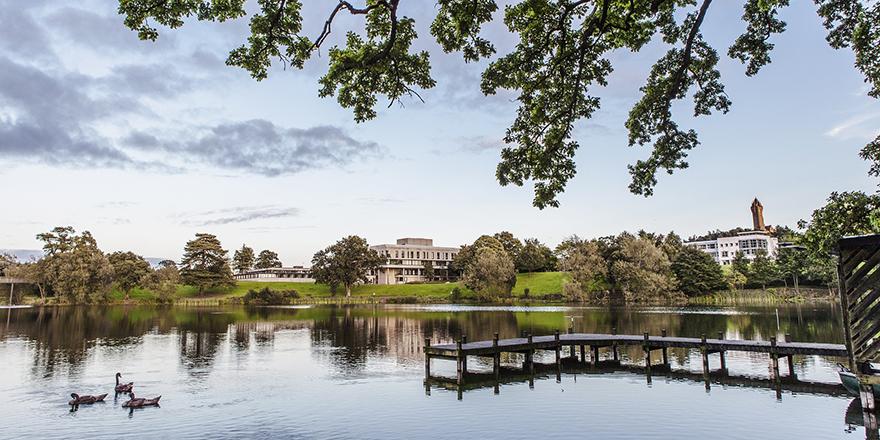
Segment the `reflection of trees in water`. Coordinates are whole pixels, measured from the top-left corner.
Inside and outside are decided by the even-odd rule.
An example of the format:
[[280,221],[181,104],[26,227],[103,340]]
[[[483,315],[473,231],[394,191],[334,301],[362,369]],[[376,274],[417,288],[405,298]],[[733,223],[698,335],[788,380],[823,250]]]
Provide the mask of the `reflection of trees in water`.
[[[179,347],[179,363],[194,376],[207,374],[224,344],[229,343],[235,356],[258,350],[272,350],[276,333],[280,329],[310,328],[312,345],[326,349],[314,350],[315,356],[326,356],[330,364],[344,371],[358,371],[364,368],[370,357],[382,357],[400,363],[421,362],[424,338],[429,337],[433,344],[451,342],[465,333],[470,341],[490,340],[497,331],[501,338],[517,337],[523,331],[537,335],[566,330],[571,324],[576,332],[609,333],[613,327],[621,334],[658,334],[665,328],[670,336],[698,337],[704,333],[712,339],[722,330],[729,339],[767,339],[771,336],[790,334],[794,341],[841,342],[837,304],[780,306],[778,328],[775,308],[740,308],[720,313],[716,308],[702,313],[697,309],[687,309],[685,314],[673,309],[595,308],[574,308],[555,311],[527,311],[519,309],[468,312],[376,307],[316,307],[308,309],[238,308],[198,309],[137,307],[51,307],[10,310],[10,325],[0,325],[0,338],[21,337],[31,342],[34,376],[54,375],[60,366],[75,373],[98,344],[125,350],[142,346],[142,336],[149,333],[177,334]],[[674,350],[669,352],[674,361],[685,362],[688,353]],[[640,361],[642,354],[637,346],[622,353]]]

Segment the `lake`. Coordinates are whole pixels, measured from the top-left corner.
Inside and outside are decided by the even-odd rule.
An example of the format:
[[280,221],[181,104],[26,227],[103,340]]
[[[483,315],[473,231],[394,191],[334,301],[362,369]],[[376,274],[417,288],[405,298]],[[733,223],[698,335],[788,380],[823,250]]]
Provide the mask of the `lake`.
[[[859,407],[839,386],[834,364],[842,360],[813,356],[795,357],[795,372],[800,382],[784,385],[779,393],[771,383],[767,354],[727,353],[728,377],[713,374],[708,387],[701,378],[702,364],[699,351],[670,350],[671,372],[654,371],[650,380],[639,369],[644,357],[638,348],[621,350],[622,367],[567,371],[557,383],[555,373],[540,373],[531,386],[521,376],[507,376],[495,391],[493,384],[473,383],[460,393],[455,387],[438,383],[425,388],[422,346],[425,337],[444,344],[465,333],[469,340],[514,337],[525,331],[538,335],[572,327],[577,332],[643,334],[659,335],[664,328],[670,336],[713,337],[720,331],[729,339],[783,339],[788,333],[793,341],[841,343],[843,338],[837,304],[811,304],[774,307],[628,308],[560,307],[481,307],[447,305],[257,308],[68,307],[0,309],[0,398],[1,438],[109,438],[154,436],[158,438],[507,438],[564,437],[603,438],[770,438],[777,439],[864,438]],[[121,371],[124,381],[134,381],[137,397],[162,395],[161,406],[128,411],[120,406],[128,397],[113,397],[114,374]],[[82,394],[110,393],[105,403],[81,406],[74,412],[67,404],[71,392]],[[432,374],[454,377],[454,361],[433,360]],[[491,371],[491,360],[471,360],[468,368],[475,373]],[[520,365],[522,358],[511,354],[502,360],[507,367]],[[539,354],[536,361],[553,362],[553,352]],[[718,355],[711,355],[711,368],[718,368]]]

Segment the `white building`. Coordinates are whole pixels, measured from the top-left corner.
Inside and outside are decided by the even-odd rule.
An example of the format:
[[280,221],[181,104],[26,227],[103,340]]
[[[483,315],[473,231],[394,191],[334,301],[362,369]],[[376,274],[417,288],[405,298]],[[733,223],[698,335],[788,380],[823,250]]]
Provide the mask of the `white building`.
[[283,267],[259,269],[254,269],[234,274],[234,279],[239,280],[275,282],[281,281],[292,282],[312,283],[316,281],[312,276],[310,268],[301,266],[293,266],[291,267]]
[[775,258],[779,246],[778,239],[769,235],[767,231],[747,231],[731,237],[721,237],[714,240],[695,241],[683,243],[684,245],[694,247],[710,254],[719,264],[726,265],[731,264],[737,252],[741,252],[746,259],[754,259],[758,252],[763,250],[770,258]]
[[[437,281],[446,281],[455,279],[455,274],[453,274],[449,266],[460,250],[460,247],[445,247],[433,246],[433,239],[421,238],[402,238],[397,240],[396,244],[381,244],[370,247],[386,260],[376,272],[369,274],[370,282],[376,284],[402,284],[414,282]],[[426,276],[425,272],[428,265],[433,269],[434,275],[430,279]]]
[[751,206],[751,210],[754,230],[739,233],[735,236],[716,238],[718,239],[685,242],[684,245],[694,247],[710,254],[719,264],[726,265],[731,264],[735,256],[740,251],[745,258],[752,260],[762,251],[771,258],[775,258],[779,247],[779,243],[776,237],[771,236],[772,227],[765,226],[763,215],[763,206],[756,197]]

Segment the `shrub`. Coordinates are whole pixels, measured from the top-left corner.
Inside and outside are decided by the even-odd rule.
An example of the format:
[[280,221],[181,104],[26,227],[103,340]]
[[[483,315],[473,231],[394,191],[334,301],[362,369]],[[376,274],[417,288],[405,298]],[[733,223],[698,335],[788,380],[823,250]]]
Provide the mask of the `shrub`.
[[461,289],[458,287],[454,287],[451,292],[450,295],[450,300],[454,301],[458,301],[461,299],[462,295]]
[[524,298],[529,298],[530,294],[530,289],[528,288],[524,288],[523,297]]
[[299,298],[298,292],[294,290],[282,291],[276,291],[266,287],[259,290],[249,290],[242,299],[242,302],[246,305],[283,305],[290,304],[293,299]]

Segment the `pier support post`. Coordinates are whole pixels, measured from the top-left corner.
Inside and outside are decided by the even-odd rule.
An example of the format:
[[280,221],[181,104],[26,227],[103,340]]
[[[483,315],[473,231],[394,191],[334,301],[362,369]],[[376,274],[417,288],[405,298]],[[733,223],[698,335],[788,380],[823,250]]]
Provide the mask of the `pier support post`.
[[[662,349],[662,361],[664,366],[668,366],[669,365],[668,356],[668,351],[667,347],[664,346]],[[667,330],[662,328],[661,332],[661,336],[664,338],[668,337],[667,336]]]
[[580,360],[583,365],[587,365],[585,345],[580,345]]
[[778,383],[780,381],[779,366],[778,356],[776,348],[777,344],[777,340],[775,336],[770,338],[771,348],[770,357],[771,355],[771,361],[772,371],[775,379]]
[[499,379],[500,373],[500,354],[498,345],[499,337],[499,333],[495,332],[493,339],[493,372],[496,383]]
[[595,346],[591,346],[591,360],[593,367],[594,367],[598,366],[599,358],[599,346],[593,345]]
[[[722,373],[726,374],[727,370],[726,363],[726,359],[725,350],[719,351],[721,369]],[[719,330],[718,335],[718,339],[720,340],[724,340],[724,332]]]
[[431,339],[428,337],[426,337],[424,346],[425,356],[425,376],[426,382],[430,377],[430,372],[431,358],[428,353],[428,349],[430,348],[431,343]]
[[561,382],[561,348],[560,335],[559,330],[556,330],[554,334],[555,344],[556,373],[557,383]]
[[[618,348],[616,341],[612,342],[612,358],[615,362],[620,360],[619,359]],[[612,335],[617,335],[617,331],[616,327],[612,327]]]
[[457,368],[457,385],[462,385],[463,381],[464,372],[463,371],[463,360],[462,343],[462,339],[459,339],[457,342],[456,360]]
[[648,332],[644,332],[643,335],[644,338],[643,347],[645,354],[645,365],[649,375],[650,374],[651,366],[651,349],[649,340],[649,336]]
[[[569,357],[574,358],[576,357],[575,350],[575,345],[570,345],[569,348]],[[573,334],[573,327],[570,326],[568,329],[568,334]]]
[[530,334],[527,335],[528,348],[526,357],[526,361],[528,369],[530,376],[534,376],[534,366],[533,359],[534,355],[533,338],[534,337]]
[[874,396],[873,391],[873,386],[869,384],[860,384],[859,393],[860,391],[860,398],[863,410],[873,412],[876,408]]
[[705,387],[707,392],[710,390],[711,386],[710,382],[709,369],[708,348],[705,334],[701,334],[701,344],[700,348],[702,360],[703,372]]
[[[462,358],[462,368],[463,374],[467,374],[467,357],[465,354]],[[460,342],[462,345],[467,343],[467,336],[462,334]],[[459,349],[461,349],[460,346]]]

